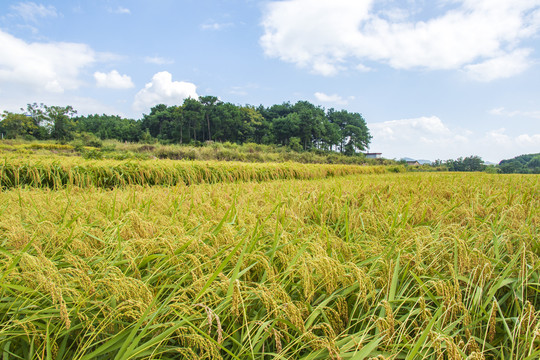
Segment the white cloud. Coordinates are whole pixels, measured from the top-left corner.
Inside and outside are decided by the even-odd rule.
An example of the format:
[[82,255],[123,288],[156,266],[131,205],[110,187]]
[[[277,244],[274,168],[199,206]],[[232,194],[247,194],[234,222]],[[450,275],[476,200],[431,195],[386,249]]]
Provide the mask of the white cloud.
[[198,98],[198,95],[196,91],[196,85],[192,83],[180,81],[172,81],[172,75],[168,72],[164,71],[155,74],[153,77],[151,82],[146,84],[145,87],[136,94],[133,106],[135,110],[140,111],[147,109],[157,104],[176,105],[181,104],[185,98],[191,97],[194,98]]
[[174,60],[166,58],[156,56],[154,57],[148,57],[148,56],[144,58],[144,62],[158,65],[162,65],[173,64],[174,62]]
[[505,134],[506,130],[505,128],[502,128],[498,129],[489,131],[486,135],[486,138],[491,142],[498,145],[510,145],[512,141],[512,140],[509,136]]
[[249,83],[239,86],[232,86],[228,92],[231,94],[241,96],[245,96],[247,95],[255,89],[259,89],[260,87],[258,84],[254,83]]
[[204,30],[213,30],[217,31],[234,26],[234,23],[229,22],[227,23],[212,22],[208,22],[203,24],[202,23],[201,28]]
[[367,60],[385,63],[396,69],[463,69],[475,79],[485,81],[512,76],[525,71],[530,64],[530,50],[519,47],[521,41],[537,34],[540,27],[540,0],[438,0],[439,14],[419,20],[413,17],[413,13],[397,6],[395,2],[386,2],[390,5],[379,11],[374,0],[287,0],[269,2],[266,7],[263,21],[264,33],[260,40],[266,55],[290,62],[324,75],[332,75],[359,62]]
[[129,58],[127,56],[121,55],[115,53],[109,52],[100,52],[96,53],[96,61],[106,63],[115,62],[125,61]]
[[317,101],[325,103],[332,103],[340,105],[345,105],[349,102],[348,101],[337,94],[328,95],[324,93],[320,92],[316,92],[314,95],[317,100]]
[[448,157],[452,150],[462,150],[462,146],[469,142],[470,132],[463,130],[452,130],[439,118],[435,116],[423,117],[388,121],[377,123],[369,123],[368,127],[373,138],[370,148],[374,151],[383,152],[383,156],[391,158],[413,157],[432,160]]
[[523,146],[535,146],[538,148],[536,149],[540,148],[540,134],[529,135],[527,134],[522,134],[516,138],[518,144],[522,145]]
[[432,160],[439,159],[454,159],[474,155],[480,156],[485,160],[495,162],[522,154],[538,152],[540,145],[540,134],[509,134],[505,128],[489,130],[483,134],[478,134],[466,129],[451,128],[439,118],[435,116],[370,123],[368,127],[373,138],[370,147],[370,151],[382,152],[384,157],[391,158],[413,157],[411,158]]
[[395,120],[371,124],[370,127],[373,133],[381,136],[392,141],[396,139],[394,135],[398,135],[402,138],[417,139],[422,136],[427,137],[439,136],[447,137],[452,134],[450,130],[437,116],[433,116],[429,117],[424,117],[409,119]]
[[501,108],[496,108],[489,111],[490,114],[498,116],[513,117],[519,117],[536,119],[540,119],[540,111],[525,111],[517,110],[511,111],[507,110],[503,107],[499,107]]
[[369,72],[373,70],[369,67],[363,64],[357,64],[355,68],[357,68],[355,69],[361,72]]
[[113,70],[108,73],[98,72],[93,73],[95,78],[97,87],[100,87],[116,89],[126,89],[134,87],[134,85],[131,79],[128,75],[121,75],[117,70]]
[[33,2],[22,2],[11,6],[11,9],[15,11],[17,15],[18,15],[28,22],[37,22],[39,18],[43,18],[50,17],[54,18],[59,17],[55,7],[51,5],[47,6],[40,4],[39,5]]
[[490,114],[500,116],[505,115],[506,112],[504,107],[498,107],[500,108],[495,108],[489,111]]
[[48,43],[28,43],[0,30],[0,74],[0,82],[14,86],[25,88],[33,92],[37,91],[62,93],[66,90],[78,88],[81,84],[79,76],[83,69],[93,64],[96,60],[96,54],[88,45],[79,43],[54,42]]
[[131,13],[130,9],[120,6],[115,9],[109,8],[108,11],[115,14],[127,14],[127,15],[131,14]]
[[479,81],[489,82],[498,79],[511,77],[520,74],[530,67],[531,63],[530,64],[529,56],[532,50],[528,49],[520,49],[508,54],[504,54],[499,57],[493,58],[481,63],[468,65],[464,69],[471,77]]
[[479,145],[484,146],[493,147],[493,152],[506,153],[504,154],[512,153],[512,156],[500,156],[499,159],[510,158],[521,154],[532,153],[537,153],[540,146],[540,133],[536,134],[527,134],[513,135],[507,134],[507,129],[503,128],[492,130],[487,132],[484,137],[479,140]]

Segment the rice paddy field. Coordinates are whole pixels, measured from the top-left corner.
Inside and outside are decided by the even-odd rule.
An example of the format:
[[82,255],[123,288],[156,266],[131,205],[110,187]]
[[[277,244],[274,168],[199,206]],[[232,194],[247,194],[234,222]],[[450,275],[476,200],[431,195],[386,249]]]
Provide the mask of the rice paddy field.
[[[284,179],[312,179],[357,174],[384,173],[389,169],[383,166],[358,166],[319,164],[281,163],[256,163],[252,164],[241,162],[157,160],[135,161],[103,160],[89,161],[79,157],[37,156],[26,156],[8,155],[0,165],[0,188],[7,189],[20,186],[43,187],[58,189],[66,186],[112,188],[133,185],[151,186],[156,185],[166,186],[249,181],[257,182]],[[393,166],[392,171],[405,171],[403,166]]]
[[383,167],[319,165],[157,161],[133,162],[30,158],[6,158],[0,166],[0,351],[4,359],[462,359],[536,359],[540,357],[540,177],[536,175],[499,175],[479,173],[394,173]]

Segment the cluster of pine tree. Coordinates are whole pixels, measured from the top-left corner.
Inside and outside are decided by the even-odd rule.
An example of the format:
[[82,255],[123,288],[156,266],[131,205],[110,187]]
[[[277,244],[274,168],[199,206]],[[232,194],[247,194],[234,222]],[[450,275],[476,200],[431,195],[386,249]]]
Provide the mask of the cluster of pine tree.
[[344,110],[324,109],[307,101],[300,101],[294,104],[285,103],[268,107],[247,105],[242,106],[220,101],[216,96],[202,96],[198,99],[188,98],[181,105],[169,106],[162,104],[155,106],[139,120],[123,118],[119,116],[101,115],[76,116],[76,111],[71,107],[51,107],[41,104],[29,104],[23,114],[3,113],[0,130],[7,137],[25,137],[43,139],[70,140],[78,133],[91,133],[102,139],[114,139],[133,142],[146,142],[155,139],[163,143],[194,144],[210,141],[238,143],[251,143],[288,146],[296,151],[317,149],[328,151],[332,150],[351,155],[366,149],[371,140],[371,136],[362,115]]

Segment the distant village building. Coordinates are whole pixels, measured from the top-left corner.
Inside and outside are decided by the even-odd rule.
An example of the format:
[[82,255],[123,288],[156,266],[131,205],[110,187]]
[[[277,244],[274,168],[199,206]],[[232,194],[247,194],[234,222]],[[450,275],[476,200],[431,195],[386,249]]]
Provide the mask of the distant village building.
[[409,161],[405,162],[408,164],[406,165],[413,166],[418,166],[422,165],[416,160],[412,160],[414,161]]
[[365,154],[368,159],[375,159],[382,158],[382,153],[367,153]]

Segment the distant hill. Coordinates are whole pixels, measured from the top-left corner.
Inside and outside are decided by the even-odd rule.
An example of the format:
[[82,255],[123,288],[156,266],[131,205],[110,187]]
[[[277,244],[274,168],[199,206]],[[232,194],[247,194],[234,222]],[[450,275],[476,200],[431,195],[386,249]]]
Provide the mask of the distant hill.
[[530,154],[522,155],[515,157],[511,159],[502,160],[499,164],[499,168],[502,173],[512,173],[535,174],[540,174],[540,152],[535,154]]
[[409,157],[403,157],[405,158],[401,158],[401,160],[409,162],[410,161],[416,161],[420,164],[422,165],[426,164],[431,165],[432,163],[432,161],[428,160],[408,158]]

